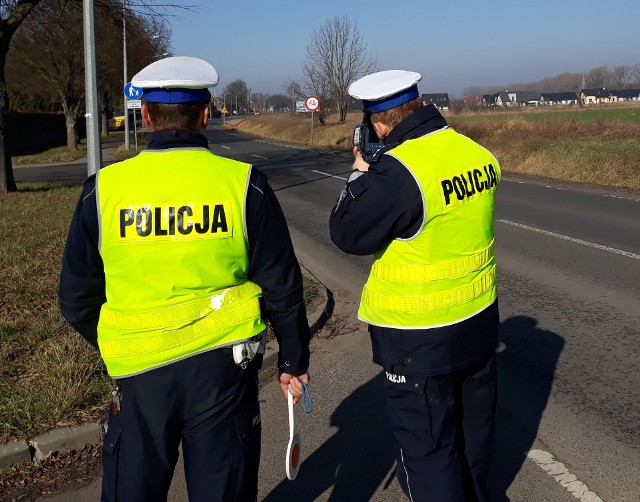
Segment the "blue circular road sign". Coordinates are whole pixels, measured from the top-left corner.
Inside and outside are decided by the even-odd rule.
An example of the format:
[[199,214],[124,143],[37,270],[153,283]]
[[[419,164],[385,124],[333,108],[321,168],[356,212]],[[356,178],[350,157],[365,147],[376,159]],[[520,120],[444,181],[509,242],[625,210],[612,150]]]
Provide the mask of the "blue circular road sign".
[[133,86],[129,81],[124,87],[124,95],[126,99],[131,100],[140,100],[143,94],[143,89]]

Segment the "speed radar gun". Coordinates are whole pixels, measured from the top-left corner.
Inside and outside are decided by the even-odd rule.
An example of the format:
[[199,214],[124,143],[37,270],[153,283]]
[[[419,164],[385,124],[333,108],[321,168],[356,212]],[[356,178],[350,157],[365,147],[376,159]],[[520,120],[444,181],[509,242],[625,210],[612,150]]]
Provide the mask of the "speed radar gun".
[[[289,480],[294,480],[298,473],[301,462],[301,437],[295,426],[295,416],[294,409],[293,396],[289,391],[288,396],[288,410],[290,435],[286,453],[286,475]],[[301,399],[305,413],[310,414],[313,410],[313,405],[306,385],[302,381],[303,393]]]
[[363,121],[354,128],[353,144],[361,153],[365,162],[370,162],[370,161],[378,150],[383,146],[383,142],[380,141],[371,122],[370,114],[366,112]]

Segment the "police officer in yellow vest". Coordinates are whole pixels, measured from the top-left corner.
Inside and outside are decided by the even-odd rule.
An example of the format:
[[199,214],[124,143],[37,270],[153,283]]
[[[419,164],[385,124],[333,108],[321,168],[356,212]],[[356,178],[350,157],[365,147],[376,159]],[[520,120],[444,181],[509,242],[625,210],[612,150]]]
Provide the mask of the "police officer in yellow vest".
[[358,317],[369,324],[374,361],[384,368],[388,413],[396,450],[398,479],[409,500],[438,502],[489,501],[487,482],[493,436],[496,401],[495,354],[498,322],[494,244],[494,197],[501,177],[497,159],[486,149],[449,127],[437,109],[420,98],[417,85],[422,76],[414,72],[391,70],[368,75],[350,85],[349,94],[362,101],[366,119],[384,145],[366,162],[356,147],[352,173],[330,217],[331,238],[339,248],[349,253],[360,255],[374,254],[374,262],[362,294]]
[[132,159],[110,165],[86,181],[68,233],[61,274],[60,303],[63,315],[101,354],[110,376],[116,379],[103,447],[103,501],[165,501],[181,443],[189,498],[194,501],[256,501],[261,429],[257,382],[266,317],[270,318],[279,343],[279,381],[285,396],[290,391],[298,401],[302,391],[301,382],[308,382],[309,333],[302,293],[302,278],[282,212],[265,176],[246,164],[214,155],[202,131],[207,128],[210,88],[218,83],[218,72],[208,63],[198,58],[172,57],[149,64],[132,79],[133,85],[144,89],[143,119],[153,129],[148,148]]

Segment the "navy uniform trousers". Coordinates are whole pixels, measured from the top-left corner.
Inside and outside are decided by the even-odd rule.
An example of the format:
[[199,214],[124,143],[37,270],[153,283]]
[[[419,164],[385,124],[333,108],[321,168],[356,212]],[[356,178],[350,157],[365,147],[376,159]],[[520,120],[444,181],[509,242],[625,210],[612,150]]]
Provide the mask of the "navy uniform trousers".
[[394,438],[397,461],[397,477],[407,497],[414,502],[488,502],[490,498],[487,487],[487,482],[494,431],[494,421],[496,406],[496,378],[495,355],[469,368],[449,374],[426,377],[405,376],[388,374],[385,381],[388,414]]
[[117,380],[119,408],[117,414],[112,403],[103,445],[103,476],[102,501],[166,501],[181,442],[183,454],[189,501],[256,501],[261,429],[259,411],[256,360],[244,370],[234,363],[231,349],[225,348],[213,350],[134,376]]

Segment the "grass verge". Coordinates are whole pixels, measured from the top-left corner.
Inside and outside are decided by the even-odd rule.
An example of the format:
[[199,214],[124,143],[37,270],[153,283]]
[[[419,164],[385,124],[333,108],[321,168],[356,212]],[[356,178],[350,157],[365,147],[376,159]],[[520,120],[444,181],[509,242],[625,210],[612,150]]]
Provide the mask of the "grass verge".
[[0,196],[0,240],[3,244],[0,250],[0,335],[0,441],[28,438],[56,426],[80,423],[103,408],[109,388],[109,381],[97,353],[68,326],[58,311],[57,298],[58,278],[63,247],[71,216],[80,192],[80,187],[70,187],[39,185],[22,185],[19,192]]

